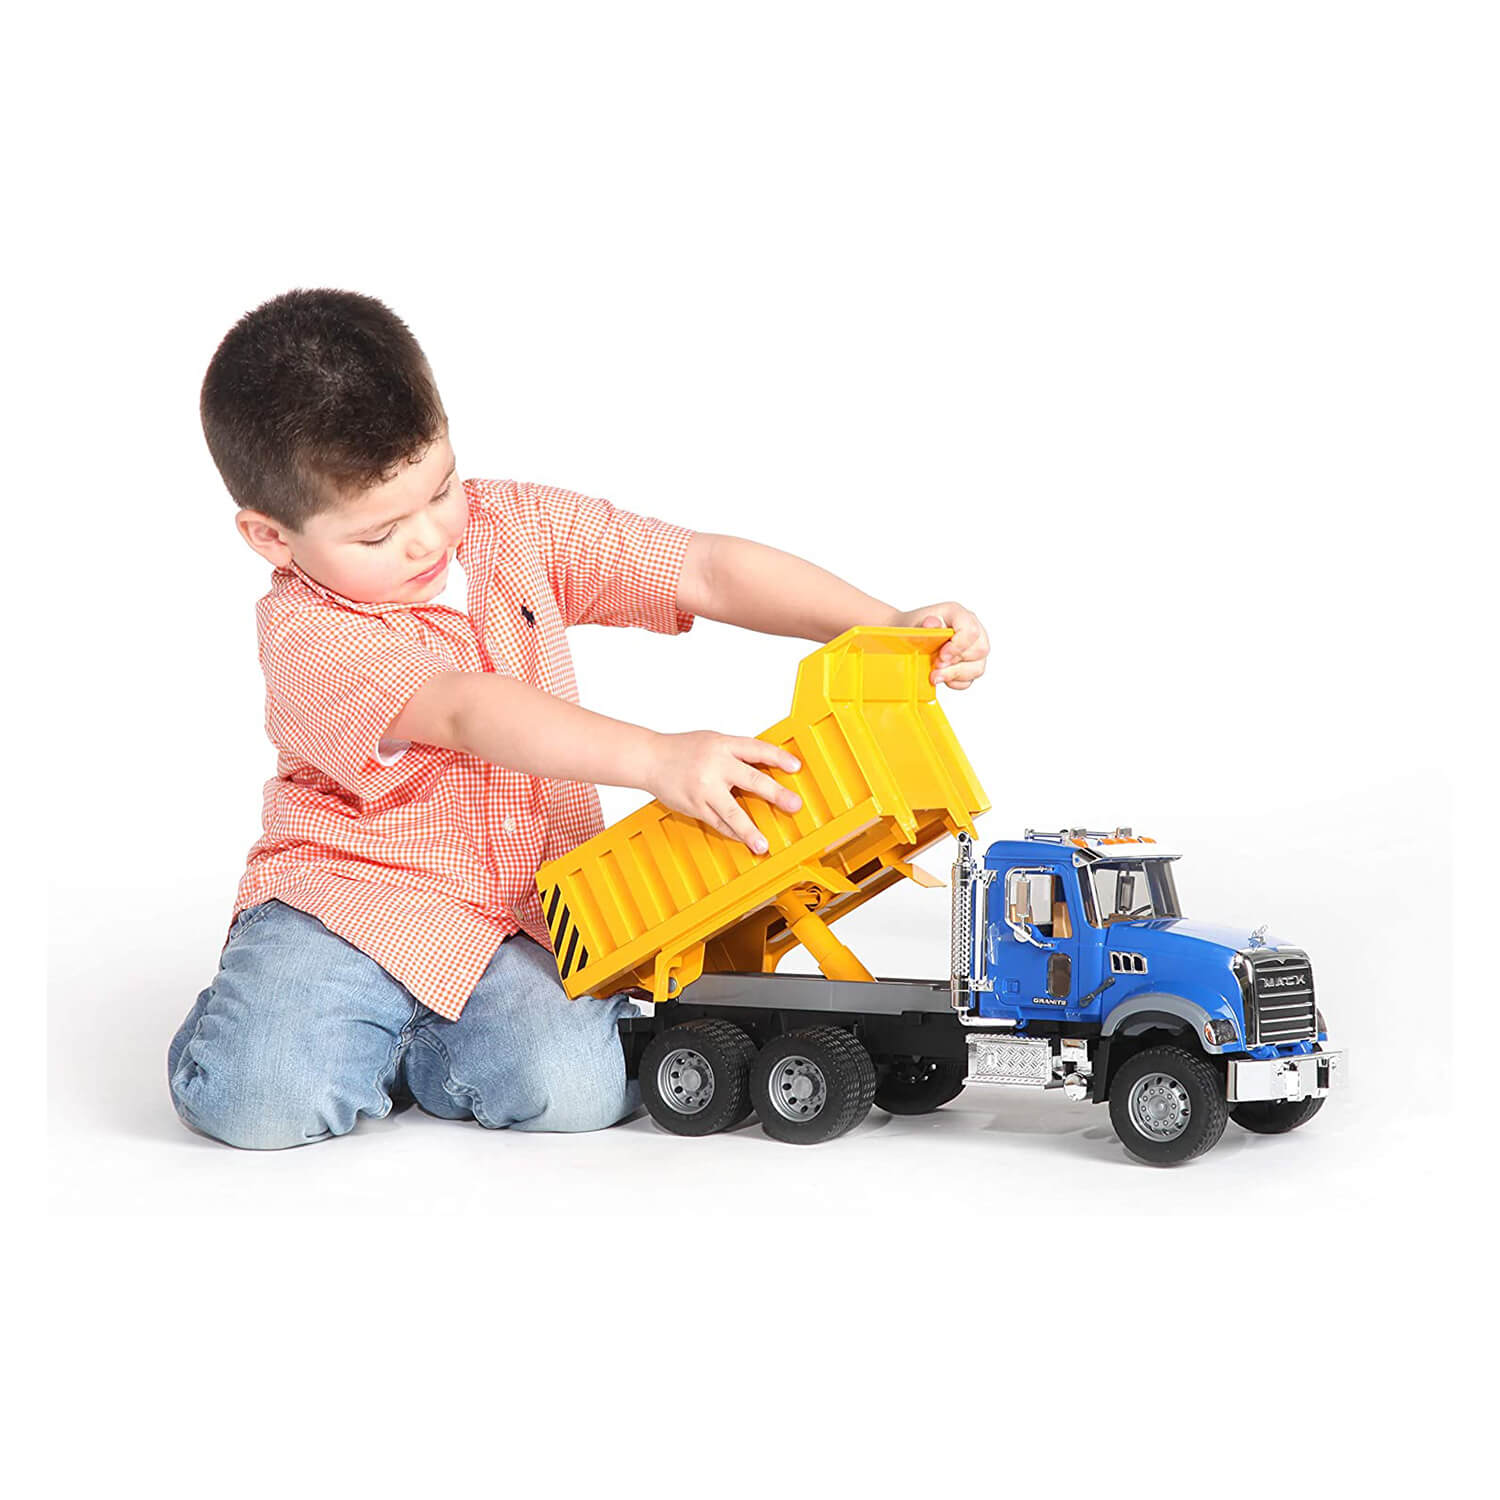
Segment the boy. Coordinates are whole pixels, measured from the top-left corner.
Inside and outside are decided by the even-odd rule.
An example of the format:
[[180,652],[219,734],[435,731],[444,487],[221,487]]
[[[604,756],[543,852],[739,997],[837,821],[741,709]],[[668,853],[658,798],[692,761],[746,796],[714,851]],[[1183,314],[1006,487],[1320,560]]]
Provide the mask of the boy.
[[202,382],[201,413],[207,444],[238,510],[238,531],[276,570],[256,613],[277,773],[265,786],[262,835],[250,851],[214,982],[200,994],[168,1050],[170,1092],[180,1117],[198,1131],[241,1148],[276,1149],[329,1138],[410,1098],[431,1115],[527,1130],[586,1130],[608,1126],[637,1107],[637,1085],[626,1080],[615,1022],[637,1009],[625,998],[565,1000],[533,881],[537,867],[603,828],[596,784],[636,787],[761,853],[765,842],[733,794],[738,790],[795,812],[800,800],[759,768],[798,769],[789,754],[763,741],[709,732],[663,735],[580,708],[564,630],[586,622],[685,632],[696,615],[824,643],[854,624],[953,625],[933,678],[963,689],[982,673],[989,645],[977,618],[952,601],[901,613],[805,561],[742,539],[697,533],[547,486],[459,478],[445,414],[427,360],[405,324],[378,300],[337,290],[293,290],[248,313],[223,339]]

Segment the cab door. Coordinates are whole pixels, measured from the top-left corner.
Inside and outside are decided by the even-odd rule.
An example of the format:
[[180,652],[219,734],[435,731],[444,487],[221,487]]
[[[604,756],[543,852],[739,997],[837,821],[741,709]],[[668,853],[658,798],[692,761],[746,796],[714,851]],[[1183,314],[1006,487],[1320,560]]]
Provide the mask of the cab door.
[[1015,866],[992,884],[987,939],[990,945],[989,966],[998,1010],[1004,1014],[1055,1018],[1076,1007],[1079,994],[1077,915],[1069,905],[1066,880],[1058,869],[1042,866]]

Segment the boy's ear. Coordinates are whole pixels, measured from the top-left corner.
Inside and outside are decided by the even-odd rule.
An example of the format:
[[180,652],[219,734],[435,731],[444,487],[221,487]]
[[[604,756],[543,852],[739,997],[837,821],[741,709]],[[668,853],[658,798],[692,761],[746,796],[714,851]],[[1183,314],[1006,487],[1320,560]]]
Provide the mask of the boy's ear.
[[249,509],[240,509],[235,518],[237,529],[252,549],[277,567],[288,567],[294,558],[287,540],[289,530],[265,514]]

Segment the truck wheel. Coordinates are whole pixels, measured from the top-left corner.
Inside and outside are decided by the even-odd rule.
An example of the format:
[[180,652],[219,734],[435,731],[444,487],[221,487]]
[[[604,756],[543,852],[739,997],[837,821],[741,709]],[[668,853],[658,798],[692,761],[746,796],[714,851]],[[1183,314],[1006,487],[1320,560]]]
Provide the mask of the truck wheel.
[[687,1022],[664,1030],[649,1043],[642,1057],[638,1075],[642,1102],[655,1122],[672,1133],[687,1136],[703,1136],[729,1128],[750,1114],[749,1071],[756,1049],[742,1028],[721,1020],[705,1019]]
[[1243,1128],[1254,1133],[1272,1135],[1288,1132],[1304,1124],[1314,1116],[1324,1103],[1324,1096],[1315,1096],[1296,1101],[1248,1101],[1230,1106],[1230,1118]]
[[864,1046],[849,1033],[837,1027],[818,1027],[780,1035],[762,1048],[751,1071],[750,1093],[765,1132],[774,1139],[793,1144],[815,1144],[834,1139],[855,1127],[867,1116],[875,1094],[875,1069]]
[[1218,1142],[1227,1124],[1228,1112],[1225,1083],[1207,1061],[1179,1046],[1154,1046],[1126,1060],[1109,1084],[1109,1105],[1112,1124],[1126,1149],[1143,1162],[1164,1166],[1182,1163],[1203,1154]]
[[962,1064],[933,1058],[901,1058],[893,1061],[878,1084],[874,1097],[874,1104],[889,1113],[897,1115],[919,1115],[931,1112],[957,1097],[963,1091],[967,1069]]

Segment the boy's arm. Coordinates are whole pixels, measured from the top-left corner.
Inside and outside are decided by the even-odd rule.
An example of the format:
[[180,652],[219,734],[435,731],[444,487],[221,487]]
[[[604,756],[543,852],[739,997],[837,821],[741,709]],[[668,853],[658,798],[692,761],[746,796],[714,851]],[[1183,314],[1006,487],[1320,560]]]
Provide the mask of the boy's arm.
[[801,765],[789,752],[763,741],[708,732],[662,734],[588,710],[515,678],[489,673],[446,672],[431,678],[416,691],[384,735],[463,751],[516,771],[562,780],[641,788],[669,806],[747,844],[755,853],[766,853],[766,841],[731,793],[737,787],[793,813],[801,807],[800,798],[756,767],[767,764],[795,773]]
[[982,625],[973,613],[953,600],[902,612],[804,559],[743,538],[696,532],[687,546],[678,586],[678,607],[685,612],[759,631],[827,642],[855,625],[914,626],[951,626],[956,634],[940,651],[932,679],[956,689],[966,688],[983,673],[990,645]]
[[389,738],[410,740],[466,752],[512,770],[562,780],[647,789],[655,736],[650,730],[590,711],[514,677],[494,673],[450,672],[434,678],[417,690],[386,732]]
[[677,587],[682,559],[692,533],[686,528],[621,509],[604,500],[548,486],[523,484],[518,487],[519,517],[535,527],[535,540],[565,627],[586,624],[642,627],[670,635],[690,629],[693,618],[678,607]]

